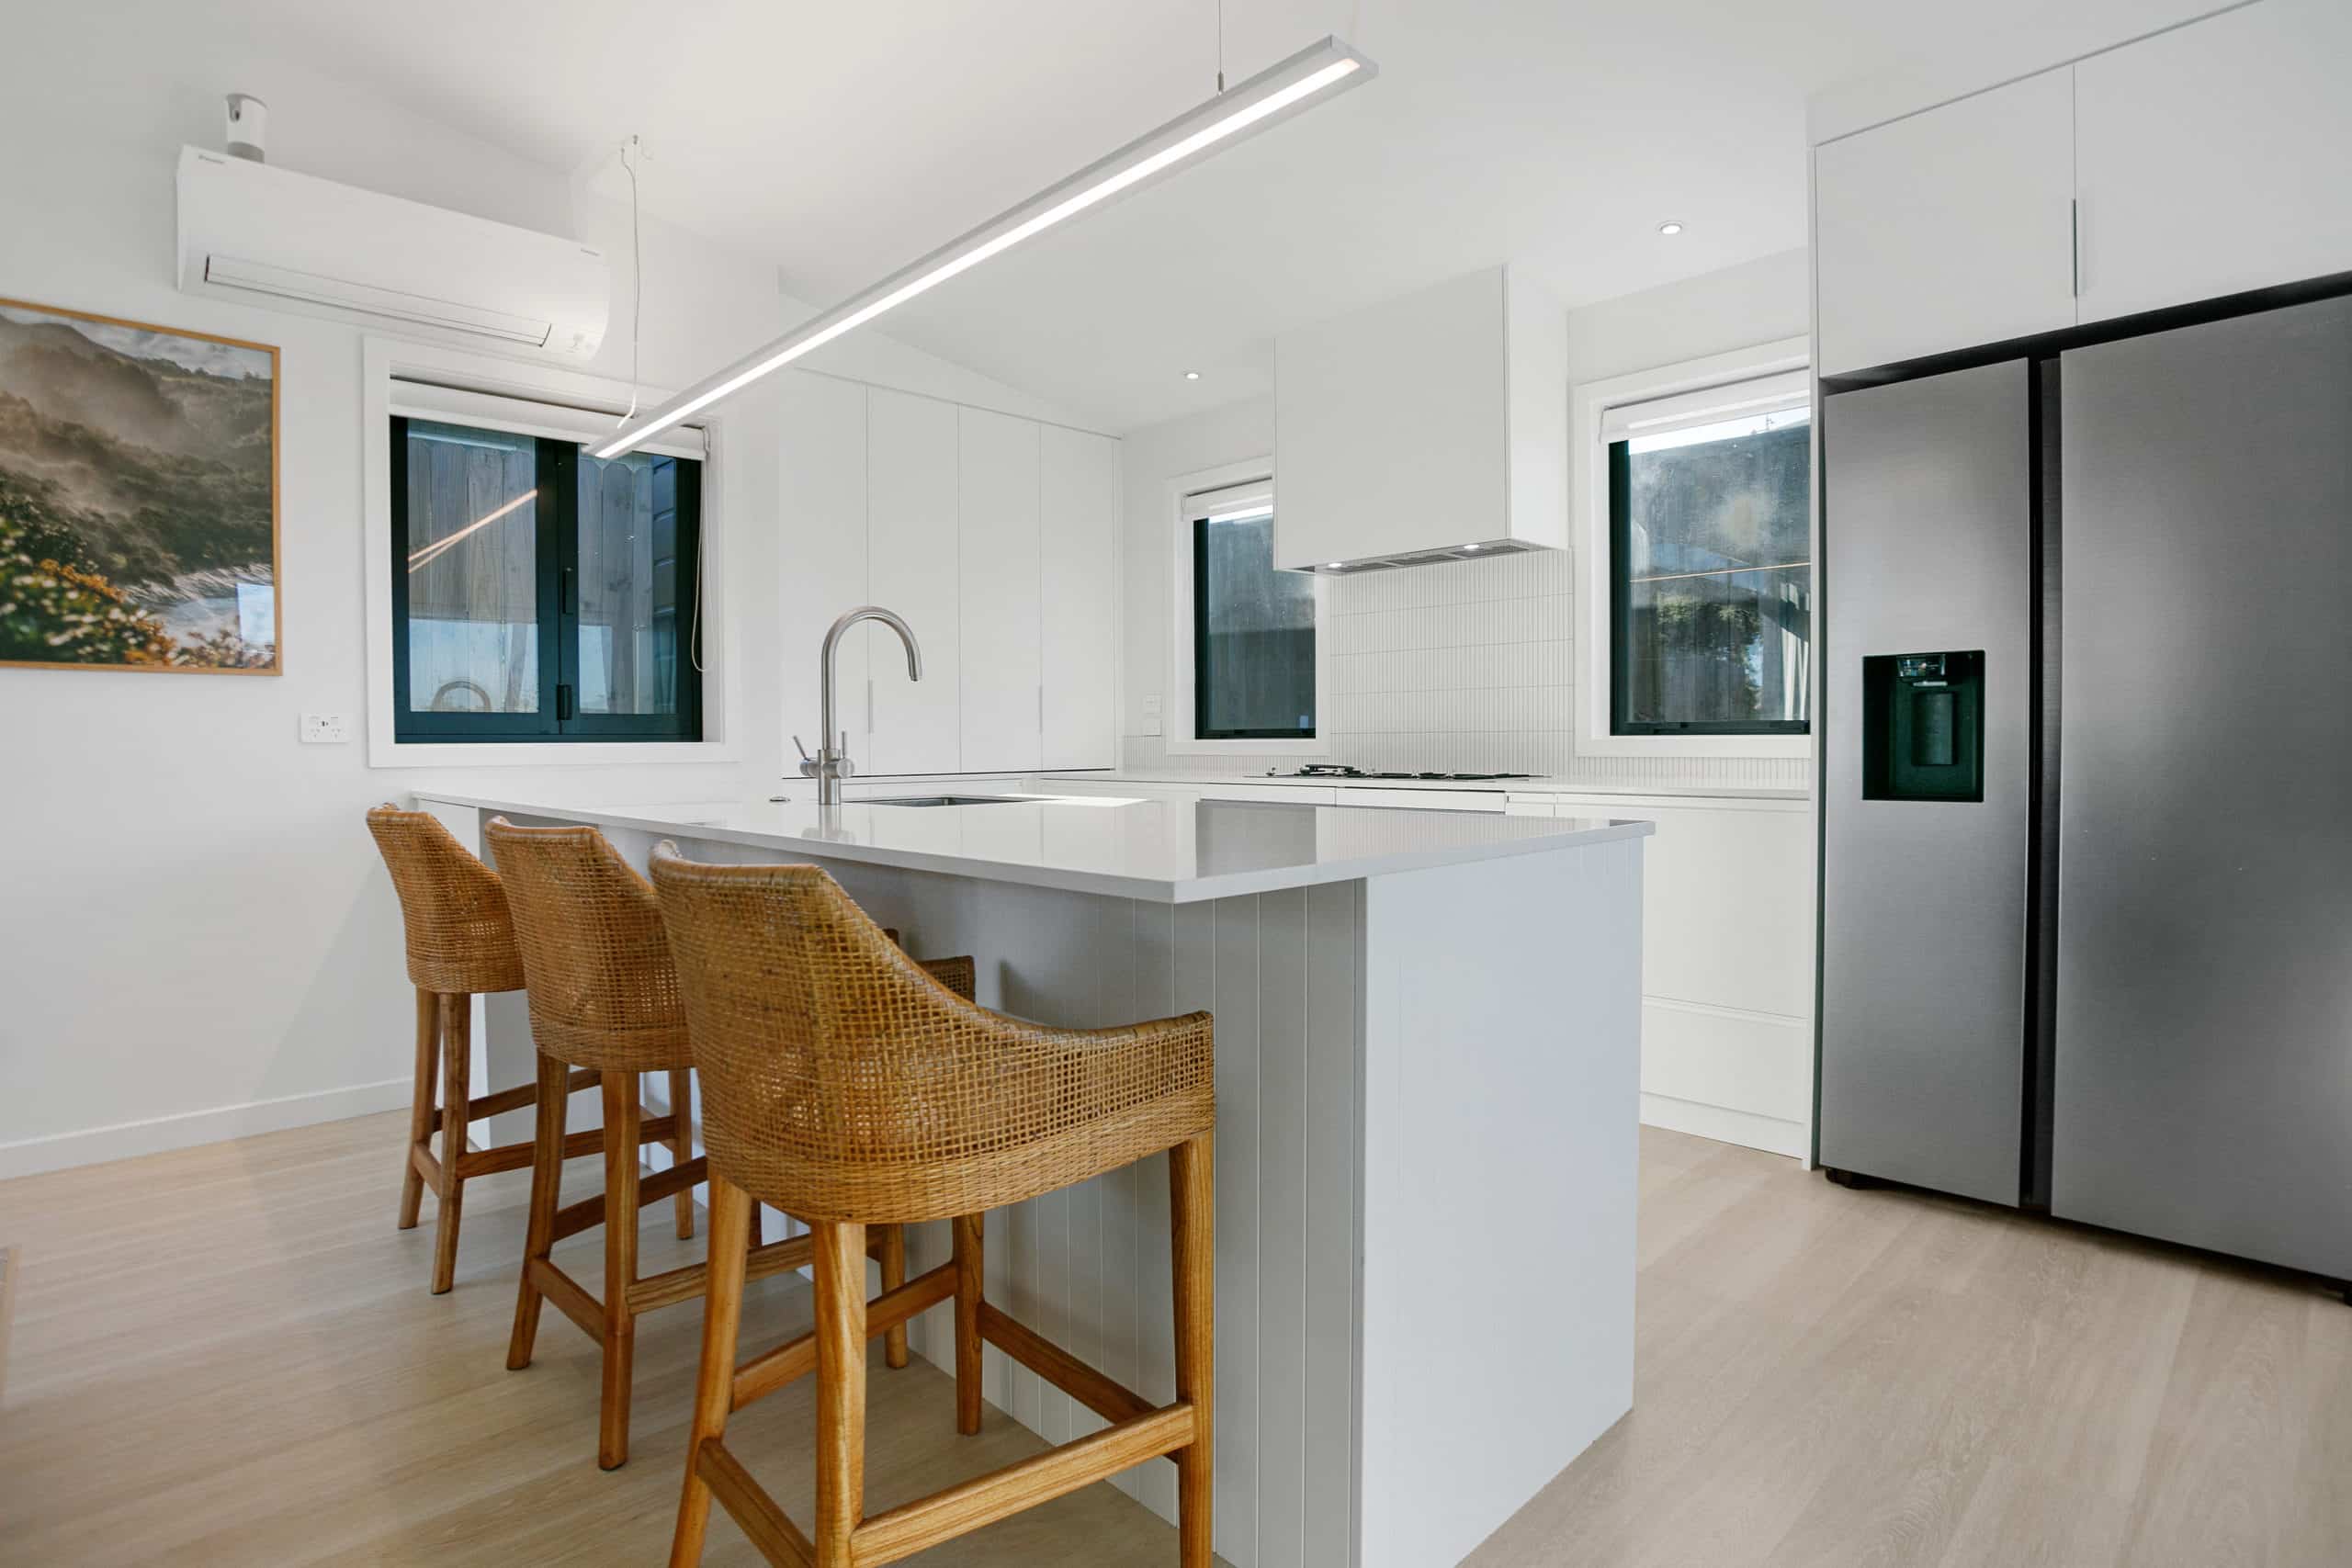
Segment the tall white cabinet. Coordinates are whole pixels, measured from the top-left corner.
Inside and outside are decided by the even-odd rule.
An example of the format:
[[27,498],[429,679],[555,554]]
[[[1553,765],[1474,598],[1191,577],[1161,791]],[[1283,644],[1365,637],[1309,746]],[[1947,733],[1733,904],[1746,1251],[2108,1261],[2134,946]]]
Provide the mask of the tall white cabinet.
[[1115,629],[1117,592],[1117,520],[1123,505],[1119,442],[1104,436],[1047,425],[1040,432],[1039,508],[1042,690],[1041,754],[1046,767],[1090,768],[1115,766]]
[[818,733],[817,651],[825,629],[843,609],[872,602],[902,614],[922,645],[923,680],[910,684],[896,635],[870,624],[851,634],[837,653],[837,722],[860,775],[989,773],[1111,766],[1115,751],[1114,697],[1120,486],[1119,443],[1108,437],[808,372],[784,377],[782,608],[786,622],[785,728],[815,748]]
[[1035,422],[965,407],[957,411],[961,615],[967,630],[963,646],[960,766],[967,770],[1025,769],[1039,766],[1042,722],[1039,501],[1040,427]]

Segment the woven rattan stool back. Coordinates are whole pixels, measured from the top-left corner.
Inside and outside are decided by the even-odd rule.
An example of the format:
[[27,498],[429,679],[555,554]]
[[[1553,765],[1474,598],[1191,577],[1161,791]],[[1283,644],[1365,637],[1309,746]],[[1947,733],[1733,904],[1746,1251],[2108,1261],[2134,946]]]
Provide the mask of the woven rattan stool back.
[[713,1167],[756,1197],[806,1219],[877,1224],[974,1214],[1071,1184],[1193,1136],[1213,1125],[1213,1048],[1207,1014],[1144,1028],[1085,1032],[1046,1029],[967,1002],[902,953],[821,868],[805,865],[711,865],[685,861],[667,843],[656,849],[651,868],[675,957],[704,1089],[706,1142]]
[[485,837],[503,879],[526,977],[533,1036],[540,1052],[569,1064],[611,1071],[654,1071],[694,1066],[675,973],[654,892],[593,827],[520,828],[496,817],[485,826]]
[[370,810],[366,818],[390,875],[403,918],[408,976],[417,988],[440,995],[496,993],[522,988],[524,974],[500,876],[469,852],[435,817],[386,805]]

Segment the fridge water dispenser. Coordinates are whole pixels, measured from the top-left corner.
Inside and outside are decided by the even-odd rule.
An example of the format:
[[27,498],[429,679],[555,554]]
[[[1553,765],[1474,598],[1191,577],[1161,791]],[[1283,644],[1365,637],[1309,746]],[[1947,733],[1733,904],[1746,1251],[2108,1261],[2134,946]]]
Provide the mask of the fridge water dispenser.
[[1984,652],[1973,650],[1865,657],[1862,792],[1864,799],[1981,802],[1984,797]]

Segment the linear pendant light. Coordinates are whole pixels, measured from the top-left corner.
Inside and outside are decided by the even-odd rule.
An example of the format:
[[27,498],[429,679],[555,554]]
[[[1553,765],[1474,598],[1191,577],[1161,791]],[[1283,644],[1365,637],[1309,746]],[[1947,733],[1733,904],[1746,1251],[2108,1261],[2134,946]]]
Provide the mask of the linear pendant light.
[[1377,74],[1374,63],[1337,38],[1327,38],[1158,129],[799,326],[643,415],[593,452],[598,458],[615,458],[752,383],[985,260],[1282,118]]

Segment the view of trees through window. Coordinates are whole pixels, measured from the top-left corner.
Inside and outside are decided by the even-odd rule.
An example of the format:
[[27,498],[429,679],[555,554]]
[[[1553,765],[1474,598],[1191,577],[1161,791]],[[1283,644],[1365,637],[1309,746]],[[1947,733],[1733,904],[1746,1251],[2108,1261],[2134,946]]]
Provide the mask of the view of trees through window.
[[1801,407],[1615,442],[1609,446],[1612,536],[1612,733],[1804,733],[1807,728],[1812,570],[1809,556],[1810,411]]
[[1316,735],[1315,609],[1312,576],[1274,569],[1272,507],[1262,502],[1202,515],[1193,520],[1194,615],[1194,728],[1197,739],[1311,739]]

